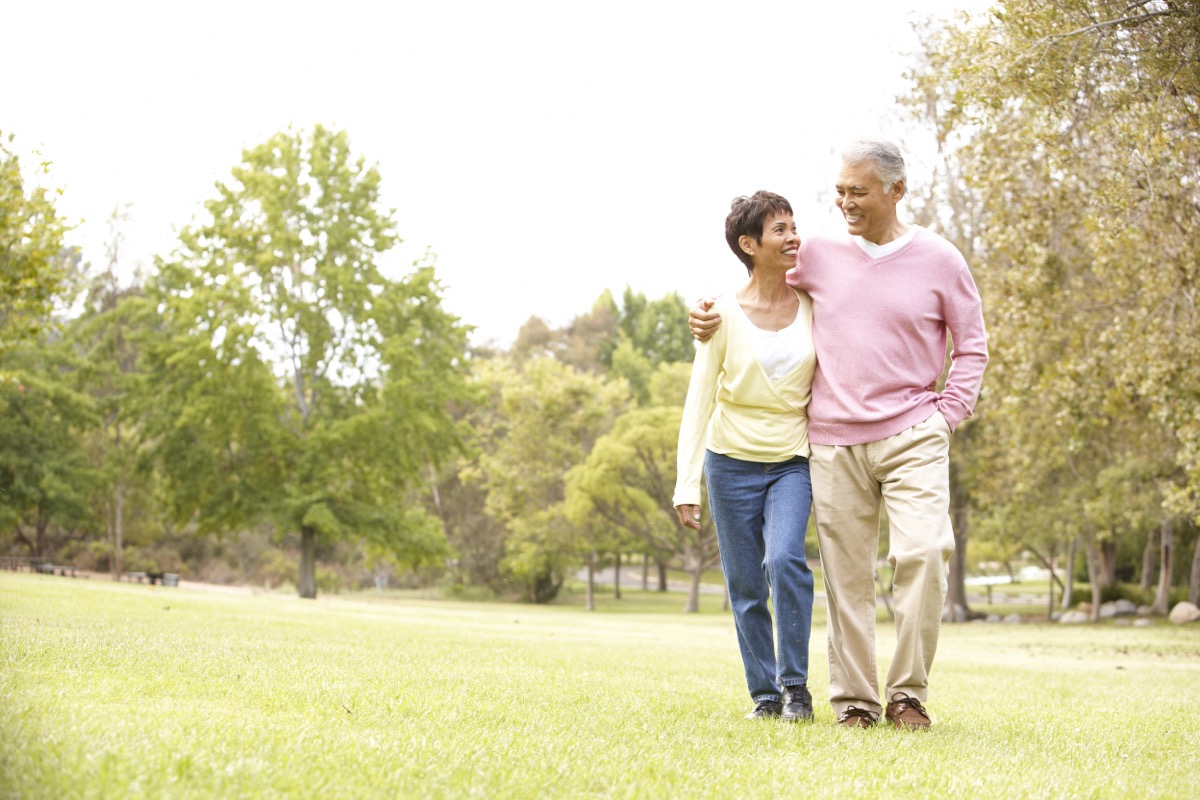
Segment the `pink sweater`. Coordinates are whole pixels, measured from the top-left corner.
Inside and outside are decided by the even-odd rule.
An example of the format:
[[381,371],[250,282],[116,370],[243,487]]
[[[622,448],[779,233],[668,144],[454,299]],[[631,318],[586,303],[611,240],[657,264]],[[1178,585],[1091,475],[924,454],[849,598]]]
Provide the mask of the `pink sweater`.
[[[952,244],[919,226],[913,239],[898,251],[874,260],[848,236],[807,238],[801,246],[798,266],[788,274],[788,284],[809,292],[813,302],[813,335],[818,358],[809,411],[809,441],[817,445],[851,445],[876,441],[900,432],[928,418],[936,409],[941,411],[952,430],[973,412],[987,360],[986,336],[979,293],[963,257]],[[951,369],[941,394],[926,389],[942,374],[948,331],[953,342]]]

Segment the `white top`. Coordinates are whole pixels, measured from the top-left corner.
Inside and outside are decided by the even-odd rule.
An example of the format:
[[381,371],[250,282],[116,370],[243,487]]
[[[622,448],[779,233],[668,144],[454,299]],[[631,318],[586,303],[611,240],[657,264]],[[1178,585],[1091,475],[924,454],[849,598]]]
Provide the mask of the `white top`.
[[897,239],[882,245],[873,243],[861,236],[852,237],[861,249],[869,256],[876,259],[886,256],[898,250],[912,240],[916,234],[917,226],[911,225],[906,233]]
[[770,331],[751,326],[751,345],[757,359],[773,384],[778,384],[796,367],[811,356],[811,350],[804,345],[804,339],[797,333],[796,326],[806,324],[803,313],[798,312],[795,321],[785,328],[778,331]]

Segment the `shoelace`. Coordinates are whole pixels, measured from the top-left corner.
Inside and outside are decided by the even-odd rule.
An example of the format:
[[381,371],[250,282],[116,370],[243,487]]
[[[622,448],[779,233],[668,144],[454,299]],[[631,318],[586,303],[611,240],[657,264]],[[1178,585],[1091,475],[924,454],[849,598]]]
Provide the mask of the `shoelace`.
[[897,716],[907,709],[915,710],[928,720],[928,715],[922,704],[916,699],[910,696],[903,696],[901,699],[892,701],[895,708],[893,712],[893,716]]
[[858,717],[864,719],[873,725],[876,721],[874,716],[870,711],[853,706],[849,706],[840,718],[844,720],[851,717]]

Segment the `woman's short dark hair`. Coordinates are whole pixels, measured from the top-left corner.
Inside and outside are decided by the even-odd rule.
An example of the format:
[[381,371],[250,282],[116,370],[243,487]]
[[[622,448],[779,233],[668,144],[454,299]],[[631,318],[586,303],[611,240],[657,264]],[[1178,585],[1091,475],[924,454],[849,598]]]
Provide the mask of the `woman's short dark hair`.
[[775,193],[767,191],[759,191],[748,197],[740,196],[733,199],[725,225],[725,237],[730,248],[746,267],[748,272],[753,271],[753,261],[750,255],[744,252],[739,245],[739,238],[744,235],[753,237],[756,242],[761,243],[764,223],[767,219],[778,214],[793,215],[793,211],[787,199]]

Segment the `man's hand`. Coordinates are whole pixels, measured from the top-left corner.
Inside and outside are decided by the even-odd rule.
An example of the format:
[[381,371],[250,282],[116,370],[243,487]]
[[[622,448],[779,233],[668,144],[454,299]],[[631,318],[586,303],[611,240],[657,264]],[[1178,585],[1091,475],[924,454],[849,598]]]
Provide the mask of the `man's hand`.
[[681,524],[699,531],[702,528],[700,518],[701,516],[700,507],[696,505],[681,505],[676,507],[679,518]]
[[708,340],[714,334],[721,323],[720,315],[710,310],[715,302],[715,298],[708,297],[700,299],[689,311],[689,328],[694,338],[702,342]]

